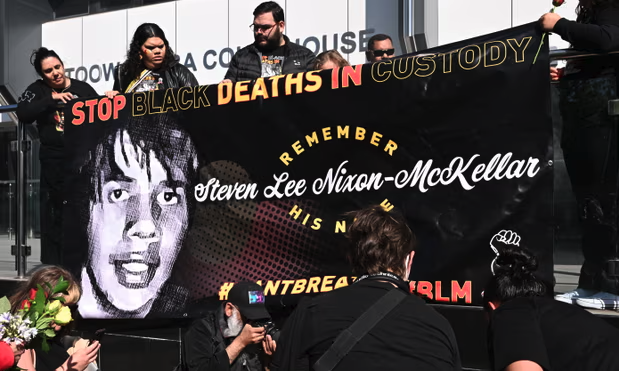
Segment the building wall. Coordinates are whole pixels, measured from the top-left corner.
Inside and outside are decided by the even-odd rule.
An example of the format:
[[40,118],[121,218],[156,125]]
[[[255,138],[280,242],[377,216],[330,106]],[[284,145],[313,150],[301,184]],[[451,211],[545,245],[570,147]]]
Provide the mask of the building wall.
[[41,46],[42,38],[42,24],[51,20],[53,13],[47,2],[39,0],[0,0],[0,85],[7,85],[15,97],[21,93],[37,76],[33,67],[29,62],[29,58],[33,50]]
[[[42,28],[43,44],[56,50],[65,61],[69,76],[90,82],[99,93],[112,89],[112,67],[124,59],[133,32],[142,22],[155,22],[164,29],[173,49],[180,57],[181,61],[192,70],[201,84],[213,84],[222,80],[231,57],[239,48],[251,43],[253,39],[249,26],[253,19],[252,10],[263,0],[181,0],[161,4],[45,23]],[[400,0],[315,0],[308,2],[285,0],[280,2],[285,11],[287,24],[286,33],[292,40],[306,46],[317,53],[326,50],[336,48],[353,64],[365,63],[364,55],[369,37],[375,33],[387,33],[394,38],[397,53],[404,52],[399,40],[401,13]],[[552,5],[538,0],[425,0],[425,26],[429,46],[443,45],[537,20]],[[553,34],[550,38],[551,45],[560,48],[568,46]],[[563,11],[568,18],[575,18],[574,11],[565,5]]]

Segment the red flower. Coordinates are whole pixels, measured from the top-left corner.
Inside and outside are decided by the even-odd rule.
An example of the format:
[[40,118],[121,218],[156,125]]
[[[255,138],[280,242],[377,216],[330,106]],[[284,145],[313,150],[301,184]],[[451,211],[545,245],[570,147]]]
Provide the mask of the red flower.
[[29,298],[30,300],[34,300],[36,298],[37,290],[35,289],[30,289]]
[[559,7],[564,4],[565,0],[553,0],[553,6],[555,7]]
[[20,309],[29,310],[30,308],[30,301],[28,300],[23,300],[21,304]]

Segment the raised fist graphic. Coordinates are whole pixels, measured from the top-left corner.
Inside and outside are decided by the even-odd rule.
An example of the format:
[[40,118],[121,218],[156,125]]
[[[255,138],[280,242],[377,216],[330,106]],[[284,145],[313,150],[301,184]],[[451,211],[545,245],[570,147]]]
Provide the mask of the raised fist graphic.
[[505,248],[507,245],[518,246],[522,238],[515,232],[508,230],[502,230],[494,235],[490,242],[490,246],[496,255],[491,264],[491,271],[494,276],[495,263],[500,254]]

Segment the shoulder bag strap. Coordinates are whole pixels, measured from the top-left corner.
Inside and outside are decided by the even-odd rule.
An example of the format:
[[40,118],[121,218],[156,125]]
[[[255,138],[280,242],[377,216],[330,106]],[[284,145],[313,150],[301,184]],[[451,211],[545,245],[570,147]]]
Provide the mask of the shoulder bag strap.
[[406,297],[407,295],[399,289],[393,289],[387,293],[382,297],[357,319],[351,326],[340,333],[337,337],[332,345],[313,366],[314,371],[329,371],[333,369],[368,332]]

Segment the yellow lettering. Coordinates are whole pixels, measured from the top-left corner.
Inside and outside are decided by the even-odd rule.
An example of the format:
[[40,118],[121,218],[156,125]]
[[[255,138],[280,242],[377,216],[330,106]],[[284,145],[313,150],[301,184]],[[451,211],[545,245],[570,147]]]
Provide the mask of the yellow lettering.
[[357,127],[356,130],[355,139],[358,140],[364,140],[365,138],[366,129],[365,129],[361,127]]

